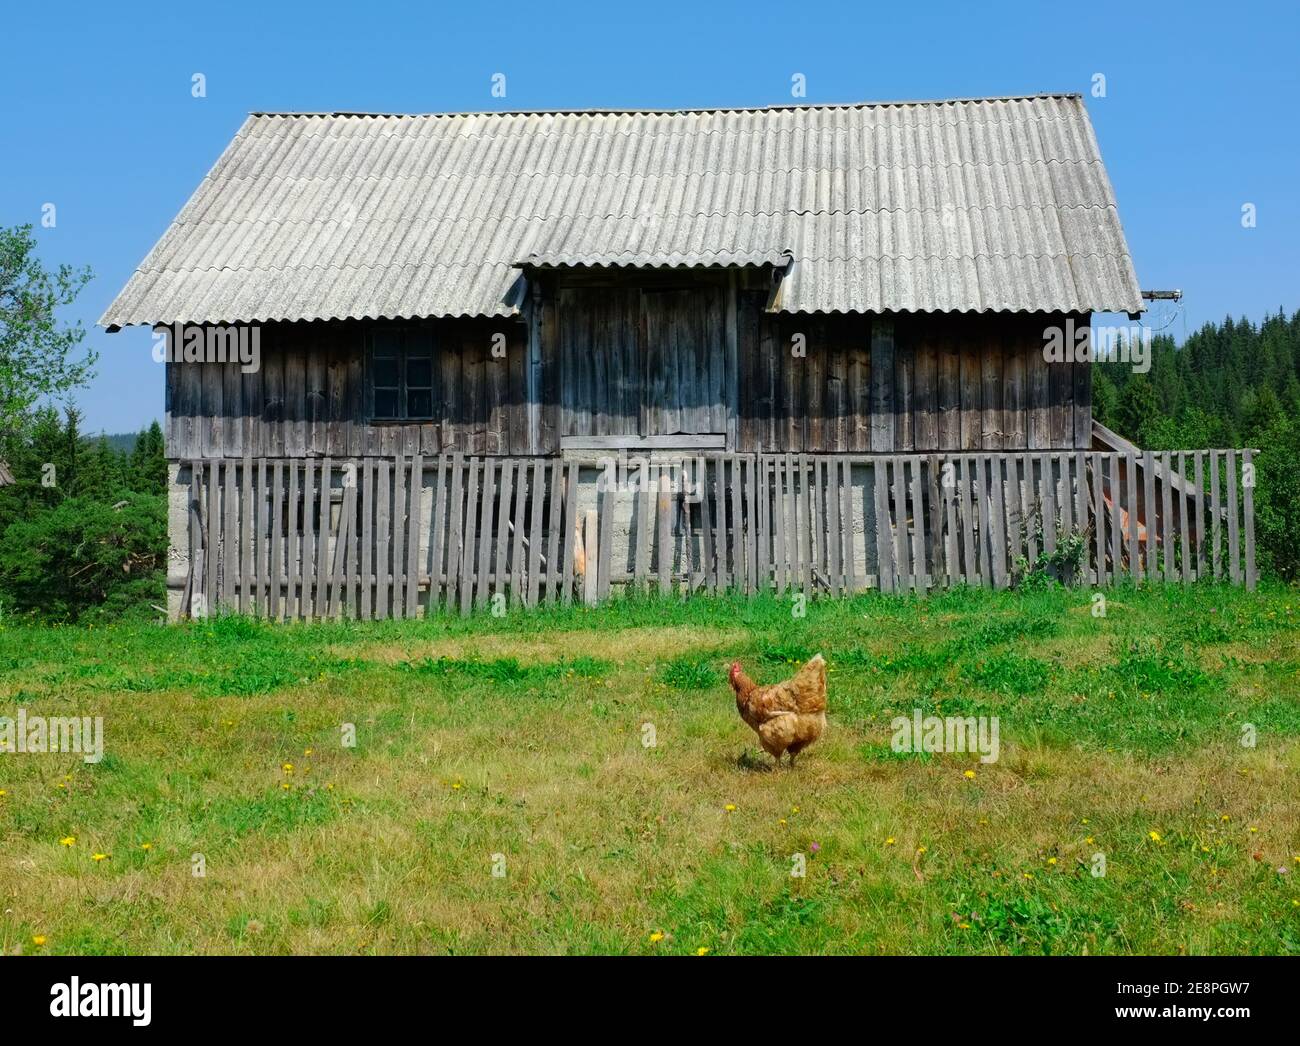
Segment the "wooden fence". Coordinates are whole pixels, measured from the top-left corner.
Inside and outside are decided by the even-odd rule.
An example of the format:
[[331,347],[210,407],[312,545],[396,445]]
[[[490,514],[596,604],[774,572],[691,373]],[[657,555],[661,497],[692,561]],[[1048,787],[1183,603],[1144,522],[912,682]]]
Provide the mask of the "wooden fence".
[[504,458],[451,455],[347,459],[215,459],[190,462],[189,569],[181,610],[194,617],[217,611],[282,618],[409,617],[432,605],[467,613],[477,608],[604,600],[617,583],[671,592],[788,590],[836,595],[869,589],[919,593],[960,583],[1007,588],[1033,563],[1095,586],[1126,579],[1188,582],[1205,576],[1255,587],[1252,450],[1198,450],[1163,452],[1052,452],[925,455],[691,455],[676,461],[639,460],[598,469],[553,457]]

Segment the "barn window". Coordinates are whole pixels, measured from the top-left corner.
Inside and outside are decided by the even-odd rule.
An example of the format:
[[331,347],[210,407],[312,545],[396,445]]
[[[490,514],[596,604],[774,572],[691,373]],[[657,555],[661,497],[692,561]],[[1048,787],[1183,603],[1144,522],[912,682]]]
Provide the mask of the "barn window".
[[433,418],[434,381],[432,332],[426,329],[414,328],[381,328],[372,332],[367,364],[367,386],[370,418],[375,421],[427,421]]

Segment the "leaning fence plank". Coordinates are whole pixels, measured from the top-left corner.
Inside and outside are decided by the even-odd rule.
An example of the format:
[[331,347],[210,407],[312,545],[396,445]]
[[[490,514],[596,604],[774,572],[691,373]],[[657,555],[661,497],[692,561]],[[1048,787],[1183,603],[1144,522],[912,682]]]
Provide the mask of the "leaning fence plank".
[[1174,482],[1172,453],[1166,450],[1162,453],[1160,470],[1162,474],[1161,491],[1162,510],[1161,515],[1160,541],[1163,549],[1163,575],[1166,582],[1175,581],[1175,526],[1173,516],[1173,502],[1172,495]]
[[357,517],[358,483],[358,474],[359,462],[352,460],[348,464],[345,494],[346,511],[348,522],[348,543],[345,567],[345,594],[343,608],[346,617],[355,619],[359,610],[359,593],[357,589],[359,570],[358,554],[360,529]]
[[543,590],[545,603],[555,603],[559,598],[560,578],[559,543],[563,494],[563,463],[557,458],[551,463],[551,474],[548,489],[549,511],[546,530],[547,538],[546,558],[544,564],[546,584]]
[[1158,514],[1155,492],[1155,455],[1150,449],[1143,452],[1143,495],[1142,514],[1145,525],[1146,541],[1146,576],[1148,581],[1155,582],[1159,576],[1158,551]]
[[1242,484],[1245,563],[1244,561],[1245,582],[1247,590],[1254,591],[1256,587],[1255,539],[1253,502],[1253,492],[1255,484],[1253,453],[1253,449],[1244,449],[1243,454],[1243,475]]
[[[515,459],[503,459],[498,492],[499,508],[496,521],[495,564],[493,570],[493,598],[500,596],[502,600],[507,599],[507,592],[511,588],[509,568],[512,533],[512,508],[515,485],[519,471],[527,466]],[[518,482],[522,483],[523,479],[519,477]]]
[[733,573],[733,583],[738,591],[748,591],[747,573],[749,568],[746,561],[743,520],[743,496],[741,459],[732,454],[729,458],[731,486],[731,538]]
[[367,456],[360,463],[361,472],[360,585],[360,616],[362,620],[372,620],[373,574],[374,568],[373,555],[375,539],[374,517],[375,513],[375,481],[373,460]]
[[327,456],[321,465],[318,506],[319,510],[317,536],[318,547],[315,562],[315,574],[316,584],[314,608],[314,617],[322,619],[327,616],[330,572],[329,545],[331,534],[331,521],[332,461]]
[[407,496],[406,463],[403,455],[399,452],[395,457],[393,468],[393,497],[391,553],[392,583],[391,616],[396,619],[405,618],[405,588]]
[[376,525],[374,564],[375,579],[374,616],[376,620],[385,620],[389,615],[389,598],[391,590],[389,566],[390,498],[389,458],[379,458],[376,463],[377,472]]
[[238,512],[237,465],[233,460],[227,460],[224,464],[224,503],[222,537],[222,597],[223,611],[232,612],[237,611],[236,586],[239,566],[238,555]]
[[281,603],[280,590],[283,553],[282,534],[283,517],[282,500],[282,463],[277,459],[271,466],[271,504],[269,538],[269,558],[268,569],[269,581],[267,614],[273,620],[281,620]]
[[876,587],[885,594],[896,590],[898,576],[894,570],[894,548],[893,525],[891,519],[891,488],[889,484],[889,457],[874,457],[871,461],[871,485],[875,492],[876,514]]
[[987,481],[987,456],[976,455],[971,459],[975,472],[974,495],[976,499],[976,515],[978,530],[978,550],[979,580],[984,587],[992,587],[994,583],[991,543],[992,539]]
[[1103,457],[1097,452],[1089,452],[1087,456],[1091,503],[1090,515],[1092,532],[1091,539],[1092,573],[1096,584],[1105,585],[1108,581],[1105,563],[1106,559],[1105,530]]
[[[1121,502],[1121,482],[1120,453],[1114,452],[1109,455],[1110,461],[1110,487],[1112,494],[1111,500],[1110,541],[1111,575],[1114,582],[1118,583],[1123,577],[1123,544]],[[1130,526],[1132,521],[1130,515]]]
[[922,491],[922,459],[918,456],[911,459],[911,475],[910,479],[912,531],[912,587],[915,594],[920,595],[925,593],[928,584],[925,547],[925,516]]
[[748,478],[744,488],[746,497],[745,542],[747,560],[749,567],[747,574],[747,593],[751,595],[758,591],[762,583],[762,576],[758,559],[757,478],[757,455],[746,458],[746,467]]
[[897,456],[892,459],[892,492],[895,523],[894,538],[895,542],[894,555],[896,574],[897,591],[902,595],[912,584],[912,565],[907,503],[907,478],[904,458]]
[[1043,552],[1050,556],[1056,550],[1057,510],[1055,494],[1056,478],[1053,460],[1051,454],[1042,454],[1039,459],[1040,467],[1040,499],[1042,518],[1043,540]]
[[490,597],[490,561],[494,537],[494,525],[493,512],[496,494],[496,460],[489,457],[483,460],[483,471],[481,501],[481,521],[479,531],[477,578],[475,605],[481,608],[489,605]]
[[342,610],[347,550],[351,537],[351,510],[354,506],[354,488],[350,486],[345,475],[340,508],[340,515],[332,561],[331,574],[332,579],[328,613],[331,619],[337,618]]
[[448,484],[450,479],[448,475],[448,458],[446,454],[441,454],[435,465],[432,524],[430,530],[430,580],[426,613],[431,614],[442,605],[445,581],[443,563],[444,558]]
[[1204,451],[1198,450],[1193,452],[1194,458],[1194,538],[1196,549],[1196,576],[1198,580],[1206,577],[1206,563],[1204,505]]
[[234,465],[236,471],[236,509],[239,533],[239,546],[237,586],[238,609],[241,614],[249,614],[254,581],[252,551],[252,519],[256,498],[250,457],[246,455],[240,463]]
[[456,568],[459,574],[459,611],[462,616],[468,615],[473,607],[474,593],[475,558],[477,551],[476,538],[478,534],[480,502],[480,473],[483,460],[472,455],[466,459],[467,473],[462,545],[461,554],[456,563]]
[[652,509],[654,502],[653,493],[651,489],[651,467],[648,459],[644,458],[640,462],[633,497],[635,524],[635,539],[633,551],[633,574],[636,585],[642,588],[646,583],[649,571],[651,521]]
[[940,465],[941,476],[939,486],[940,493],[944,503],[945,525],[945,570],[947,587],[951,587],[959,583],[961,578],[960,561],[960,539],[957,512],[957,463],[954,458],[943,459]]
[[1191,552],[1189,511],[1190,503],[1190,487],[1187,452],[1183,451],[1178,454],[1179,465],[1178,510],[1181,577],[1184,584],[1189,584],[1191,580]]
[[1070,476],[1070,458],[1068,454],[1052,455],[1057,471],[1058,478],[1054,486],[1055,502],[1060,520],[1059,538],[1066,538],[1073,528],[1072,511],[1073,500]]
[[[1127,491],[1126,500],[1126,507],[1128,515],[1128,542],[1129,570],[1130,576],[1136,584],[1142,576],[1141,556],[1139,546],[1139,521],[1137,485],[1137,457],[1131,450],[1124,458]],[[1116,569],[1116,581],[1123,575],[1118,563]]]
[[813,577],[814,563],[812,539],[813,535],[812,504],[811,497],[812,479],[808,455],[801,455],[799,459],[799,477],[801,488],[802,519],[800,540],[802,545],[803,563],[803,591],[808,599],[813,595]]
[[292,458],[285,462],[288,472],[288,480],[286,572],[286,591],[284,609],[284,617],[292,619],[299,615],[297,589],[300,573],[300,529],[303,516],[302,497],[299,484],[298,464]]
[[993,587],[1002,588],[1007,587],[1009,582],[1007,571],[1007,550],[1008,544],[1004,519],[1005,492],[1000,455],[989,455],[990,537],[988,544],[991,558],[991,575]]
[[[1087,486],[1087,471],[1086,454],[1082,451],[1077,451],[1075,457],[1076,495],[1076,526],[1082,538],[1086,541],[1088,533],[1089,519],[1089,494]],[[1082,571],[1085,581],[1088,575],[1086,556],[1082,564]]]
[[[524,522],[528,508],[528,461],[521,460],[515,476],[515,512],[511,518],[510,595],[510,607],[523,607],[528,591],[528,566],[524,554]],[[597,566],[589,554],[586,566],[594,579]]]
[[776,455],[771,461],[773,475],[770,526],[773,542],[773,581],[775,590],[779,596],[785,592],[787,582],[786,573],[787,557],[785,547],[785,515],[784,474],[784,456]]
[[574,580],[574,559],[577,527],[581,524],[577,509],[578,465],[570,463],[566,466],[567,478],[564,512],[564,559],[561,598],[562,605],[571,604]]
[[853,463],[849,458],[839,458],[839,488],[842,500],[842,510],[839,518],[843,536],[843,562],[844,588],[847,594],[852,595],[858,591],[858,583],[856,573],[856,550],[854,536],[854,508]]
[[461,589],[461,566],[463,555],[463,538],[465,459],[460,451],[453,453],[451,461],[450,490],[447,504],[448,518],[448,534],[445,553],[445,606],[450,613],[456,609]]
[[714,510],[716,566],[715,581],[716,588],[720,593],[729,587],[730,581],[728,566],[729,543],[728,538],[727,507],[727,479],[725,458],[718,456],[715,460],[716,477]]
[[[583,600],[586,605],[593,605],[599,601],[599,591],[598,562],[600,553],[599,546],[599,534],[598,511],[589,509],[584,514],[584,548],[585,566],[583,590]],[[523,470],[521,470],[519,489],[523,488]]]
[[670,594],[672,581],[673,552],[671,530],[671,520],[672,502],[669,476],[661,470],[658,479],[658,494],[656,508],[658,565],[658,590],[661,597]]
[[715,557],[717,553],[712,522],[713,513],[709,484],[709,459],[702,457],[697,459],[696,488],[700,503],[701,525],[701,552],[700,575],[697,583],[702,585],[706,590],[716,590],[716,572]]
[[1220,578],[1222,573],[1222,563],[1220,554],[1222,507],[1220,481],[1221,460],[1219,451],[1213,449],[1210,453],[1211,513],[1211,547],[1212,573],[1215,579]]
[[769,588],[771,581],[770,569],[771,543],[770,505],[771,485],[769,481],[767,460],[761,452],[754,455],[754,507],[756,514],[755,544],[757,567],[756,589],[761,593]]
[[412,456],[409,485],[409,513],[407,530],[406,589],[406,614],[407,618],[416,616],[418,606],[420,582],[422,571],[421,555],[422,523],[423,457],[419,452]]
[[1226,490],[1225,494],[1227,517],[1227,541],[1228,573],[1233,584],[1240,584],[1241,580],[1239,545],[1239,506],[1237,490],[1237,456],[1235,450],[1228,450],[1226,462]]
[[597,573],[598,583],[598,600],[606,601],[610,594],[610,565],[612,553],[612,544],[614,505],[616,494],[616,477],[612,462],[605,472],[606,489],[603,496],[600,500]]
[[1013,455],[1003,455],[1001,460],[1005,475],[1001,483],[1002,491],[1001,504],[1003,512],[1002,518],[1005,536],[1005,556],[1008,564],[1007,573],[1007,584],[1010,584],[1020,559],[1023,555],[1023,537],[1019,514],[1020,488],[1017,457]]
[[822,535],[824,520],[822,501],[824,487],[819,460],[813,456],[808,462],[812,469],[807,479],[807,485],[811,492],[806,501],[809,511],[805,519],[808,536],[809,558],[814,579],[822,574],[822,569],[825,564],[824,553],[825,542]]
[[973,482],[973,456],[955,458],[959,525],[961,530],[962,580],[969,585],[978,582],[977,564],[975,556]]
[[825,462],[827,477],[825,487],[827,564],[831,596],[838,596],[843,589],[843,575],[842,544],[845,531],[841,518],[842,491],[838,459],[832,458]]
[[535,607],[538,603],[542,548],[542,522],[544,511],[545,475],[545,461],[538,457],[533,464],[533,473],[531,507],[529,518],[529,550],[528,607]]

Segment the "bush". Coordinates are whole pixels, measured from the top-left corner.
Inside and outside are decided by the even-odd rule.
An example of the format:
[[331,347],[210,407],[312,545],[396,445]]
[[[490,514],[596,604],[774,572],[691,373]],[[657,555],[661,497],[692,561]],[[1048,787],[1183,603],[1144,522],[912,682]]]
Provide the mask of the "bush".
[[130,611],[152,613],[148,605],[165,600],[166,500],[155,495],[120,490],[111,501],[75,495],[50,506],[36,506],[27,517],[10,522],[0,537],[0,589],[5,595],[8,611],[54,621],[70,621],[90,617],[119,618]]

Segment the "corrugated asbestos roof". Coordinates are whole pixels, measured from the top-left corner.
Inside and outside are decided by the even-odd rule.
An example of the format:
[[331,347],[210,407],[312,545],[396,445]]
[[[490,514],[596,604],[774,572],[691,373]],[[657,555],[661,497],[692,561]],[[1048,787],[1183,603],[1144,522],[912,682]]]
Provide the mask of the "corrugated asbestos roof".
[[694,266],[781,263],[793,257],[778,303],[785,312],[967,311],[1139,311],[1143,305],[1112,192],[1082,100],[1076,94],[1024,98],[668,112],[582,112],[401,115],[253,113],[101,320],[104,325],[511,314],[520,302],[520,265]]

